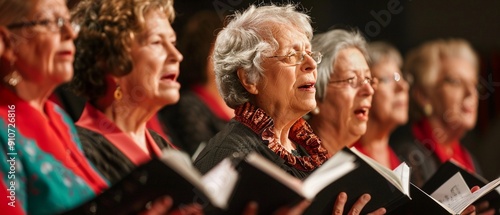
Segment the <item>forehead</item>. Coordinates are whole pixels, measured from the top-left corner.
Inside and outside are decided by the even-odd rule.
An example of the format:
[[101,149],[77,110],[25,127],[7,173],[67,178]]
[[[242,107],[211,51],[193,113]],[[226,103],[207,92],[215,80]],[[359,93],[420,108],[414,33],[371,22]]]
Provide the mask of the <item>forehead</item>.
[[306,35],[305,32],[295,27],[290,26],[286,26],[279,24],[273,24],[272,29],[273,37],[275,38],[279,45],[279,50],[292,48],[295,49],[310,49],[311,45],[309,40]]
[[346,48],[339,51],[334,64],[333,66],[335,70],[335,73],[344,73],[352,71],[353,72],[363,72],[369,70],[366,60],[363,55],[357,48],[351,48]]
[[380,61],[376,64],[374,65],[370,68],[372,75],[378,76],[382,76],[391,75],[394,73],[401,73],[400,69],[397,62],[394,60],[389,59],[391,58],[387,58]]
[[451,75],[460,77],[471,80],[472,79],[477,79],[477,72],[474,67],[473,63],[466,59],[462,58],[449,58],[444,60],[443,59],[441,66],[441,74],[444,75]]
[[69,11],[66,5],[66,1],[64,0],[34,0],[36,1],[31,1],[31,5],[32,7],[28,16],[31,18],[34,17],[40,17],[54,15],[64,15],[69,14]]
[[175,33],[173,29],[170,24],[168,17],[163,13],[158,10],[154,10],[147,12],[148,13],[144,16],[143,31],[146,35],[156,33],[163,33],[168,35],[169,36],[174,36],[175,38]]

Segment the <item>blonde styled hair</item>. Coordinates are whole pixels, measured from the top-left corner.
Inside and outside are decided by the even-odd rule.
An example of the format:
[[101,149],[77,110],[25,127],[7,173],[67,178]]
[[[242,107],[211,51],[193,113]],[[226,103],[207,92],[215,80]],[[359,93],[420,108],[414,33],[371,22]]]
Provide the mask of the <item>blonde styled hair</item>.
[[[411,78],[412,86],[411,84],[410,92],[417,90],[429,94],[429,89],[432,89],[437,83],[438,76],[441,71],[442,63],[445,59],[455,58],[464,59],[470,62],[474,66],[477,76],[479,72],[479,61],[477,55],[470,44],[465,39],[439,39],[437,40],[429,41],[410,51],[406,57],[403,70],[406,76],[407,77]],[[422,108],[412,98],[410,101],[410,116],[412,120],[418,120],[424,116]]]

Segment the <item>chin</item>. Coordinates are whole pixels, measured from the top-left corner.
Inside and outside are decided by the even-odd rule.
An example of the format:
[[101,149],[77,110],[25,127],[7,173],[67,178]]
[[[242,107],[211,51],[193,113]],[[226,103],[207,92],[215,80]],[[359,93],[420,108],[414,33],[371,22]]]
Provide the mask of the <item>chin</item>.
[[474,122],[465,122],[463,125],[463,127],[467,130],[472,130],[475,126],[476,123]]
[[406,123],[407,123],[408,119],[408,118],[407,114],[402,115],[394,116],[393,121],[398,125],[402,125]]
[[311,101],[313,102],[307,102],[304,106],[304,110],[306,110],[308,112],[312,111],[315,107],[316,109],[317,104],[315,100]]
[[72,74],[70,75],[59,75],[53,79],[51,80],[54,80],[54,85],[58,86],[62,84],[68,83],[70,82],[72,78]]
[[353,136],[356,136],[356,140],[353,141],[355,141],[360,138],[360,137],[366,133],[367,127],[366,123],[363,123],[358,125],[354,128],[353,128],[352,132],[351,132]]
[[168,105],[172,105],[177,103],[179,101],[180,97],[180,95],[178,91],[175,93],[167,93],[161,96],[159,100],[162,100],[158,102],[163,104],[162,106]]

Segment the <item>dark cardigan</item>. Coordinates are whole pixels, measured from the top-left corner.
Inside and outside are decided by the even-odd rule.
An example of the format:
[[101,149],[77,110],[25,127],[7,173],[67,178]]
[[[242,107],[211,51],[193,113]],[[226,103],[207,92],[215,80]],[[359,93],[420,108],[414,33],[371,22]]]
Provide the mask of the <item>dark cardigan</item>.
[[[102,135],[96,132],[77,126],[76,126],[82,145],[85,155],[97,169],[110,183],[112,185],[116,183],[130,172],[137,167],[128,157],[117,148],[107,139]],[[150,129],[149,131],[152,137],[160,149],[171,147],[160,135]]]

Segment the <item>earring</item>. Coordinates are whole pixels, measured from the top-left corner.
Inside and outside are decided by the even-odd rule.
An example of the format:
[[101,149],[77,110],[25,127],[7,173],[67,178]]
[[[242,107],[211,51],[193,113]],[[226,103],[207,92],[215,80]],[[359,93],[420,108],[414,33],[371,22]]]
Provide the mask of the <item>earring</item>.
[[114,96],[115,100],[119,100],[118,101],[122,99],[123,95],[122,91],[121,90],[120,86],[117,86],[114,92]]
[[428,104],[425,104],[423,108],[423,113],[424,111],[425,116],[429,117],[432,113],[433,112],[433,108],[431,104],[427,103]]
[[4,81],[10,85],[14,87],[20,82],[22,81],[22,77],[17,70],[14,70],[14,71],[8,74],[4,77]]
[[318,106],[316,106],[311,112],[311,114],[316,115],[318,115],[320,112],[320,110]]

